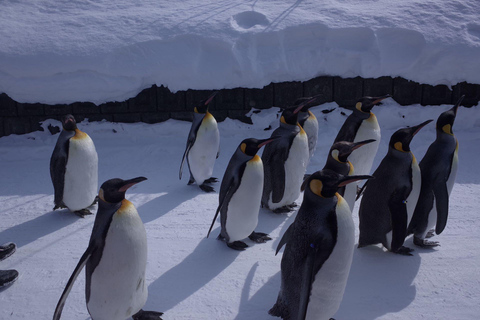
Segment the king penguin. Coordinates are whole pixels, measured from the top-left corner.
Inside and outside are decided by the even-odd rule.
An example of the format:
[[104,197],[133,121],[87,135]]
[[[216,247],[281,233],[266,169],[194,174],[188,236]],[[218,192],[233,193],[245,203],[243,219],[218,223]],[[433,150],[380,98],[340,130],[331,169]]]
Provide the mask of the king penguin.
[[293,202],[300,196],[300,189],[309,159],[308,141],[306,133],[298,123],[298,112],[305,106],[301,103],[299,106],[287,108],[283,111],[280,120],[280,126],[272,133],[271,137],[279,137],[272,142],[268,144],[265,148],[262,155],[262,159],[264,166],[264,186],[262,198],[262,206],[267,208],[276,213],[289,212],[297,205]]
[[248,238],[258,243],[263,243],[270,239],[267,234],[254,231],[258,223],[258,216],[261,202],[264,180],[264,170],[262,160],[257,154],[260,148],[273,141],[275,139],[269,139],[259,140],[252,138],[242,141],[231,158],[222,180],[219,197],[219,205],[207,236],[209,235],[219,212],[221,217],[221,232],[218,238],[226,241],[228,247],[237,250],[243,250],[249,246],[240,240]]
[[422,184],[419,198],[409,228],[409,234],[414,233],[414,244],[421,247],[432,247],[440,245],[435,241],[429,241],[424,238],[434,234],[430,230],[435,228],[434,232],[439,235],[444,229],[446,225],[448,216],[449,198],[455,181],[458,164],[458,142],[452,130],[458,108],[464,97],[463,95],[453,108],[440,114],[436,124],[436,140],[431,144],[419,165],[421,170]]
[[317,119],[313,113],[309,109],[312,107],[317,105],[316,101],[319,96],[320,95],[312,97],[305,97],[297,99],[294,104],[296,106],[303,104],[303,108],[301,110],[298,114],[298,122],[305,131],[307,135],[308,140],[309,154],[309,159],[311,159],[315,151],[318,138],[318,134],[319,124]]
[[54,206],[53,210],[60,208],[67,208],[81,217],[91,213],[87,208],[92,205],[96,200],[98,184],[98,156],[92,139],[84,132],[80,131],[77,127],[75,119],[72,115],[66,115],[62,120],[63,129],[59,136],[51,157],[50,164],[50,172],[51,178],[54,188]]
[[376,179],[368,181],[359,207],[359,227],[360,231],[359,242],[359,248],[380,243],[391,252],[410,256],[412,249],[403,246],[407,231],[408,224],[411,220],[419,196],[421,185],[421,176],[420,169],[414,155],[410,150],[411,141],[421,128],[433,120],[428,120],[416,126],[400,129],[395,132],[390,139],[388,151],[373,175]]
[[374,138],[375,142],[354,151],[349,158],[355,169],[355,173],[360,175],[369,174],[381,139],[381,131],[375,114],[371,112],[372,108],[383,100],[392,96],[390,95],[387,95],[379,97],[363,97],[358,100],[352,113],[347,118],[338,133],[334,141],[335,142],[343,141],[354,142],[362,141]]
[[87,308],[92,320],[124,320],[130,317],[140,320],[159,319],[162,313],[151,311],[145,311],[141,309],[147,300],[148,292],[145,277],[147,258],[147,241],[145,228],[134,205],[129,201],[125,199],[125,192],[134,185],[145,180],[145,177],[138,177],[130,180],[112,179],[103,183],[99,192],[99,205],[88,247],[80,259],[63,292],[54,313],[53,320],[60,319],[66,299],[83,267],[86,266],[86,285],[85,289]]
[[302,204],[294,221],[289,227],[278,244],[277,253],[284,244],[285,248],[281,262],[281,288],[275,305],[270,309],[269,314],[291,320],[328,320],[336,313],[342,300],[352,261],[355,238],[354,222],[349,208],[343,197],[338,194],[337,190],[349,183],[362,179],[368,179],[372,176],[344,176],[329,170],[323,170],[315,172],[303,182],[304,196]]
[[183,165],[186,159],[189,167],[190,175],[189,185],[196,182],[203,191],[208,192],[212,192],[215,190],[209,184],[218,181],[212,175],[215,161],[219,153],[219,132],[216,120],[208,110],[208,105],[213,99],[218,92],[214,92],[209,98],[200,102],[194,109],[192,125],[188,137],[185,151],[182,160],[180,168],[179,177],[181,180],[182,176]]
[[[325,166],[324,165],[323,170],[327,169],[346,176],[351,176],[355,174],[355,170],[354,167],[348,158],[353,151],[367,144],[374,142],[376,140],[371,139],[367,140],[354,143],[345,141],[335,142],[330,149]],[[350,210],[353,212],[357,190],[356,184],[349,184],[338,189],[338,192],[345,200],[349,206]]]

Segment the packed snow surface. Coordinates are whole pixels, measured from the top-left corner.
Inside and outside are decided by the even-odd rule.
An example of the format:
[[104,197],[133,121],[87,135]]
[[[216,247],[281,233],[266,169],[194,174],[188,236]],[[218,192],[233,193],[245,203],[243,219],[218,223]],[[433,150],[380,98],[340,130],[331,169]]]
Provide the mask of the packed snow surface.
[[[127,124],[83,121],[77,125],[92,137],[99,155],[99,184],[113,177],[128,178],[144,176],[149,179],[128,190],[126,198],[134,203],[146,227],[148,242],[148,259],[146,279],[149,295],[145,309],[165,312],[164,319],[189,320],[274,320],[266,313],[275,303],[280,285],[280,268],[281,252],[275,257],[275,249],[281,237],[294,218],[295,213],[276,215],[261,208],[256,231],[269,233],[273,240],[259,245],[247,239],[248,249],[242,252],[231,250],[222,242],[215,239],[221,229],[217,221],[208,239],[206,235],[218,204],[218,193],[205,193],[195,185],[187,186],[188,175],[179,182],[178,171],[190,127],[188,122],[171,120],[158,124]],[[340,320],[404,320],[409,319],[462,320],[477,319],[480,312],[480,278],[479,227],[480,172],[478,166],[480,127],[480,115],[478,107],[460,109],[453,129],[459,141],[459,168],[456,183],[451,194],[449,218],[445,231],[433,239],[441,242],[441,246],[430,250],[416,248],[411,257],[395,255],[375,246],[354,250],[353,262],[343,301],[335,317]],[[52,135],[47,131],[0,138],[0,200],[1,206],[0,243],[15,241],[18,247],[16,254],[0,263],[0,269],[17,269],[21,274],[16,283],[0,292],[0,319],[50,319],[67,281],[88,244],[95,216],[88,216],[82,219],[66,210],[53,211],[53,189],[49,175],[49,160],[58,135]],[[221,179],[230,157],[240,142],[247,137],[268,138],[272,131],[263,130],[272,123],[274,128],[278,125],[277,109],[273,108],[253,115],[253,126],[229,119],[219,124],[220,136],[220,155],[215,164],[214,176]],[[428,119],[433,119],[452,106],[424,107],[417,106],[401,107],[389,98],[383,106],[373,108],[383,133],[373,169],[377,167],[386,152],[391,134],[400,127],[418,124]],[[318,147],[306,172],[311,172],[323,168],[329,148],[348,112],[332,103],[312,108],[320,123]],[[67,300],[62,319],[89,319],[84,292],[85,277],[82,271]],[[434,122],[421,130],[412,141],[412,150],[420,161],[435,136]],[[355,241],[358,242],[358,202],[353,214],[356,227]],[[43,124],[61,125],[58,121],[49,120]],[[413,248],[412,239],[407,238],[406,245]],[[325,114],[320,111],[334,108],[332,112]],[[218,192],[220,183],[214,186]]]
[[143,89],[154,84],[167,86],[173,91],[191,89],[217,89],[239,87],[260,88],[272,82],[307,80],[320,75],[355,77],[399,76],[422,83],[453,85],[461,81],[480,84],[480,0],[414,0],[402,1],[380,0],[326,0],[322,1],[266,0],[201,0],[167,1],[146,0],[92,1],[68,0],[2,1],[0,13],[0,90],[20,102],[65,103],[88,100],[97,103],[115,100],[121,101],[134,96]]

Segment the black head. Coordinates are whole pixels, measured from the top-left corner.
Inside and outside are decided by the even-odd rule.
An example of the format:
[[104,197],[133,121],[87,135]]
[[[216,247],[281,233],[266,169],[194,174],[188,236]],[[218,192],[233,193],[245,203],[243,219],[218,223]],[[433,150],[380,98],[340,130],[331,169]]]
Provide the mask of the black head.
[[251,138],[243,140],[239,146],[240,150],[245,154],[252,157],[256,155],[260,148],[273,141],[277,138],[275,137],[267,139],[265,139],[261,140],[253,138]]
[[302,109],[304,104],[300,104],[302,105],[291,107],[289,107],[283,110],[280,121],[283,123],[292,125],[296,125],[298,121],[298,114]]
[[318,196],[324,198],[330,198],[334,196],[338,189],[352,182],[360,180],[369,179],[373,178],[373,176],[366,175],[348,176],[344,176],[335,172],[331,170],[320,170],[311,175],[308,179],[303,182],[302,186],[302,190],[309,189],[313,193]]
[[210,95],[207,99],[203,100],[200,102],[198,104],[194,109],[194,112],[204,114],[208,111],[208,106],[210,102],[211,102],[218,92],[219,91],[216,91]]
[[424,126],[433,121],[434,120],[428,120],[416,126],[404,128],[397,130],[391,137],[389,145],[389,148],[399,151],[404,152],[410,152],[410,143],[415,135],[421,130]]
[[335,160],[343,163],[347,162],[347,160],[351,153],[355,150],[366,144],[376,141],[377,140],[371,139],[363,141],[354,143],[353,142],[341,141],[337,142],[333,144],[330,150],[330,156],[335,159]]
[[439,117],[436,124],[436,130],[439,132],[443,132],[448,134],[453,135],[453,131],[452,129],[456,116],[458,108],[462,101],[465,96],[463,95],[462,95],[454,107],[449,110],[442,113]]
[[72,114],[67,114],[69,115],[65,115],[62,119],[62,125],[64,130],[71,131],[73,131],[78,128],[77,127],[75,119]]
[[103,183],[100,189],[99,194],[99,198],[104,201],[110,203],[116,203],[120,202],[125,199],[125,193],[128,189],[134,185],[148,179],[144,177],[138,177],[129,180],[125,180],[118,178],[110,179]]
[[364,113],[370,113],[372,108],[376,105],[380,104],[381,101],[387,98],[388,98],[392,96],[388,94],[383,96],[377,97],[373,97],[367,96],[360,98],[357,102],[355,106],[356,110],[357,110]]

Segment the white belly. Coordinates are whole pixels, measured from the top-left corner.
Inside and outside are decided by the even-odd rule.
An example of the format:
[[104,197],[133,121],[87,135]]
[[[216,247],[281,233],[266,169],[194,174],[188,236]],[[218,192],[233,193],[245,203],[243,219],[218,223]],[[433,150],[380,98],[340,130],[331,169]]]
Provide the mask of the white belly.
[[229,202],[227,210],[226,230],[231,242],[247,238],[255,229],[258,223],[258,217],[263,188],[264,179],[263,164],[258,156],[258,161],[248,161],[239,187]]
[[345,200],[339,198],[336,210],[337,214],[338,231],[336,244],[331,254],[317,274],[312,285],[312,289],[306,317],[307,320],[328,320],[335,314],[338,309],[343,298],[345,288],[352,262],[355,239],[354,223],[349,208]]
[[206,115],[198,131],[195,142],[188,154],[188,162],[193,176],[197,184],[201,185],[204,181],[212,176],[214,165],[219,148],[219,133],[216,120],[211,116]]
[[272,195],[270,195],[268,206],[272,210],[291,204],[299,198],[300,194],[300,189],[309,159],[308,140],[304,131],[301,131],[293,140],[288,157],[284,165],[285,169],[285,189],[283,197],[279,203],[272,203]]
[[90,314],[93,320],[125,320],[140,310],[146,302],[148,294],[147,287],[145,283],[145,276],[147,257],[147,242],[145,228],[133,204],[129,203],[121,213],[117,212],[114,216],[107,234],[102,259],[92,274],[90,299],[87,305]]
[[93,142],[89,136],[85,134],[85,137],[80,139],[70,138],[68,160],[66,166],[64,185],[63,201],[70,210],[75,211],[89,207],[94,201],[98,191],[98,156]]
[[420,169],[415,157],[413,157],[412,166],[412,189],[406,200],[407,212],[408,218],[407,225],[409,225],[411,221],[419,196],[421,188],[421,174]]
[[380,128],[377,121],[376,117],[373,113],[370,118],[363,121],[358,130],[353,142],[357,142],[362,141],[369,139],[375,139],[376,141],[365,145],[353,151],[349,157],[349,161],[354,165],[356,175],[365,175],[370,174],[371,169],[375,156],[377,152],[381,137]]
[[316,147],[318,136],[318,121],[315,116],[314,117],[313,114],[305,121],[303,129],[304,129],[307,135],[308,139],[309,155],[310,159],[313,155]]
[[345,189],[344,198],[347,203],[349,207],[351,212],[353,213],[355,202],[356,197],[357,193],[357,184],[355,183],[351,183],[347,185],[346,185]]

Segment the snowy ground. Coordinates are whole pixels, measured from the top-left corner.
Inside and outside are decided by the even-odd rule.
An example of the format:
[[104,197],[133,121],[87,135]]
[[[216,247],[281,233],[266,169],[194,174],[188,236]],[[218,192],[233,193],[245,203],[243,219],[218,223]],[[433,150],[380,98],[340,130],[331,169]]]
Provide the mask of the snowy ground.
[[[275,301],[280,283],[280,254],[275,257],[274,250],[281,236],[293,219],[293,215],[277,215],[261,210],[258,231],[269,233],[274,240],[266,244],[253,244],[244,252],[233,251],[215,238],[220,229],[217,222],[209,239],[205,237],[218,203],[218,193],[206,194],[195,186],[186,186],[187,178],[178,181],[178,170],[190,123],[171,120],[164,123],[152,125],[143,124],[81,123],[78,128],[87,132],[95,142],[99,156],[99,183],[114,177],[129,178],[145,175],[148,179],[127,192],[127,198],[135,204],[146,226],[149,241],[147,273],[150,294],[145,308],[166,312],[164,319],[274,320],[266,313]],[[385,253],[379,246],[355,250],[353,263],[344,299],[336,318],[340,320],[401,319],[477,319],[480,313],[479,228],[480,173],[478,166],[480,127],[479,106],[470,109],[460,108],[454,128],[460,147],[460,167],[451,198],[449,222],[444,233],[434,239],[441,242],[441,247],[430,250],[415,249],[414,256],[408,257]],[[49,159],[58,135],[53,136],[47,131],[18,136],[0,137],[1,182],[0,187],[0,243],[15,241],[19,249],[13,256],[0,263],[0,269],[16,268],[21,276],[14,285],[0,292],[0,319],[50,319],[66,282],[87,245],[94,219],[93,215],[82,219],[64,210],[53,212],[53,190],[49,175]],[[374,109],[382,129],[382,138],[374,169],[384,155],[390,135],[401,126],[418,124],[427,119],[436,119],[439,114],[451,106],[429,107],[400,107],[390,99],[382,106]],[[214,175],[221,178],[232,153],[242,139],[248,137],[266,138],[272,132],[262,130],[275,120],[275,108],[255,115],[253,126],[228,119],[219,125],[221,136],[221,153],[215,166]],[[324,163],[326,153],[345,117],[339,109],[325,115],[320,111],[337,106],[333,103],[312,109],[320,121],[318,148],[308,171],[320,169]],[[84,289],[84,275],[83,271],[66,302],[63,319],[89,319],[85,304]],[[419,160],[435,137],[434,124],[429,124],[413,140],[412,149]],[[358,207],[352,213],[358,225]],[[412,245],[412,240],[408,239],[405,244]]]

